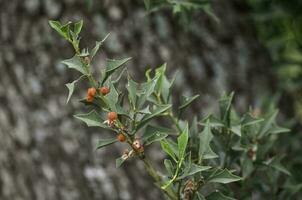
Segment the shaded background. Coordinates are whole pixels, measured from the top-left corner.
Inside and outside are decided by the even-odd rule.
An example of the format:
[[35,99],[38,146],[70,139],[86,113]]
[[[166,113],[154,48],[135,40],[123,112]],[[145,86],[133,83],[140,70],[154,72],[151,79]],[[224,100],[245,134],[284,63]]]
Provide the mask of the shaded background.
[[[84,96],[85,86],[77,90],[74,98],[66,106],[67,89],[64,84],[76,78],[76,74],[66,69],[59,61],[73,55],[72,48],[48,27],[48,19],[55,19],[63,22],[84,19],[84,25],[82,45],[92,47],[95,40],[101,40],[109,31],[111,34],[94,65],[94,70],[99,72],[106,58],[133,57],[127,67],[136,80],[142,80],[147,67],[153,68],[167,62],[169,75],[179,70],[175,92],[176,101],[181,94],[201,94],[199,101],[193,104],[187,115],[192,112],[202,116],[208,112],[216,112],[216,101],[223,91],[236,91],[235,104],[239,111],[247,110],[249,105],[260,108],[267,99],[274,100],[281,110],[280,123],[292,128],[292,132],[280,140],[280,152],[286,153],[290,162],[286,164],[294,174],[292,181],[299,183],[302,179],[301,164],[301,125],[301,77],[302,73],[301,34],[301,5],[300,1],[269,1],[215,0],[212,5],[215,13],[221,21],[218,23],[203,12],[195,12],[188,26],[180,25],[177,17],[173,16],[170,9],[165,9],[152,13],[147,13],[142,1],[118,0],[93,1],[93,6],[89,6],[89,1],[71,0],[8,0],[0,0],[0,200],[46,200],[147,199],[163,199],[162,195],[153,185],[139,161],[127,162],[123,168],[115,169],[115,159],[124,149],[118,144],[99,151],[94,150],[97,139],[109,134],[100,129],[88,128],[71,116],[82,109],[76,98]],[[160,164],[163,158],[156,146],[147,150],[153,160]]]

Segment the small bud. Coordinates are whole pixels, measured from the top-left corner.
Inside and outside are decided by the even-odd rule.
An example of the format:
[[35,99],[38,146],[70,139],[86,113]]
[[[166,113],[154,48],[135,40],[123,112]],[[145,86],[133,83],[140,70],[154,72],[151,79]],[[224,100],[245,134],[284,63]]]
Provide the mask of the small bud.
[[250,159],[254,161],[256,160],[256,150],[252,148],[248,150],[247,154]]
[[189,180],[186,184],[183,192],[184,194],[184,198],[185,200],[190,199],[191,199],[192,196],[194,192],[195,188],[194,184],[192,180]]
[[87,92],[87,96],[89,96],[94,97],[96,94],[96,89],[94,87],[90,87],[92,88],[89,88]]
[[90,64],[91,60],[90,57],[86,56],[85,58],[84,56],[84,61],[86,64]]
[[119,140],[117,141],[123,142],[127,139],[126,138],[123,134],[119,134],[117,138]]
[[109,122],[113,122],[114,121],[117,119],[117,113],[115,112],[109,112],[107,116],[109,121]]
[[105,95],[109,93],[110,91],[108,87],[101,87],[100,90],[99,90],[102,95]]
[[138,152],[140,153],[144,152],[144,148],[139,139],[135,139],[132,144],[133,149]]

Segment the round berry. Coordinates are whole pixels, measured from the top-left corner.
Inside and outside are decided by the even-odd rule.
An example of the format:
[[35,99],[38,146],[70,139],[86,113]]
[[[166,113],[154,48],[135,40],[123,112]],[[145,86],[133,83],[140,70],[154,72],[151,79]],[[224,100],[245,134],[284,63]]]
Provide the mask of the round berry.
[[87,94],[89,96],[94,97],[96,93],[96,89],[93,87],[92,87],[88,89]]
[[115,112],[109,112],[107,116],[109,121],[115,121],[117,118],[117,113]]
[[87,95],[86,97],[86,101],[89,102],[93,102],[94,97],[93,96]]
[[109,93],[110,91],[108,87],[101,87],[100,89],[100,93],[103,95],[105,95]]
[[117,141],[123,142],[127,139],[126,138],[123,134],[119,134],[117,138],[119,140]]

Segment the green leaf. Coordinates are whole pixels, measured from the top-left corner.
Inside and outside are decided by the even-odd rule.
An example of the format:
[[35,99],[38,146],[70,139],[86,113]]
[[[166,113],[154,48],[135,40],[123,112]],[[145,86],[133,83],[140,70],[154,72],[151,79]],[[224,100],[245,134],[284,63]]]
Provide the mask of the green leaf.
[[123,114],[119,112],[121,111],[117,109],[119,105],[117,104],[119,95],[118,91],[116,89],[113,84],[110,83],[110,92],[103,98],[105,98],[107,103],[109,104],[110,110],[118,113],[119,114]]
[[74,87],[77,82],[82,78],[85,76],[82,76],[80,77],[76,80],[70,83],[65,84],[68,89],[69,93],[68,92],[68,97],[66,103],[66,105],[69,101],[74,91]]
[[245,114],[241,121],[241,126],[243,127],[253,125],[261,122],[265,120],[263,119],[259,119],[255,118],[249,114]]
[[146,139],[144,144],[147,146],[155,142],[160,141],[168,136],[168,135],[167,133],[159,132],[154,132],[154,134]]
[[281,161],[283,157],[281,156],[275,156],[271,158],[264,162],[263,162],[264,164],[273,168],[276,170],[280,171],[281,172],[290,176],[291,174],[281,163]]
[[79,119],[87,124],[88,127],[98,127],[107,128],[107,126],[103,123],[101,122],[103,121],[100,116],[96,111],[92,110],[92,111],[86,114],[79,114],[73,116],[78,119]]
[[165,167],[169,175],[169,176],[173,176],[173,172],[174,170],[173,169],[173,165],[171,161],[172,160],[166,159],[165,158],[164,163]]
[[187,97],[183,96],[182,102],[178,109],[182,111],[183,110],[190,105],[193,101],[197,99],[200,95],[196,95],[192,97]]
[[143,127],[145,124],[154,118],[160,115],[166,111],[171,108],[171,105],[167,104],[169,105],[164,105],[156,106],[158,107],[154,110],[150,112],[152,112],[152,114],[146,115],[144,116],[137,126],[136,131]]
[[87,75],[87,74],[86,70],[85,70],[83,65],[80,59],[81,58],[78,58],[75,54],[75,56],[69,59],[65,60],[64,60],[61,62],[69,67],[67,68],[71,68],[76,70],[80,72],[85,75]]
[[169,134],[175,133],[174,132],[174,130],[172,129],[167,128],[158,126],[148,125],[147,126],[144,131],[142,135],[142,139],[141,137],[143,143],[148,142],[146,141],[151,140],[148,138],[153,138],[154,135],[158,133],[164,133],[168,135]]
[[160,141],[162,149],[172,158],[173,158],[174,161],[177,162],[176,156],[175,155],[173,149],[167,141],[168,140],[164,139]]
[[210,127],[223,127],[225,126],[223,122],[219,119],[215,118],[212,114],[205,117],[205,118],[200,121],[202,122],[199,122],[200,125],[205,126],[208,120],[209,122]]
[[147,11],[148,10],[150,9],[150,0],[144,0],[144,3]]
[[206,4],[202,6],[202,8],[207,15],[208,15],[218,23],[220,22],[220,20],[213,11],[213,10],[210,4]]
[[98,140],[97,144],[97,148],[95,149],[99,149],[103,147],[107,146],[116,142],[117,142],[117,138],[116,137],[107,139]]
[[233,99],[234,93],[233,91],[230,95],[228,95],[224,94],[219,100],[219,104],[220,110],[221,119],[225,124],[230,125],[230,118],[231,104]]
[[164,73],[165,75],[166,67],[166,63],[164,63],[164,64],[157,68],[156,68],[155,72],[155,76],[157,77],[156,89],[155,90],[159,93],[161,90],[163,79]]
[[79,80],[76,80],[70,83],[65,84],[69,91],[68,97],[66,103],[66,105],[69,101],[74,91],[74,89],[75,83]]
[[189,169],[190,170],[187,170],[184,174],[179,177],[178,176],[178,180],[185,178],[189,176],[194,175],[197,173],[207,170],[211,168],[211,166],[200,166],[193,163]]
[[178,145],[179,160],[182,160],[184,158],[186,149],[188,142],[188,134],[189,130],[188,128],[188,124],[187,124],[182,133],[177,139]]
[[285,133],[290,131],[290,129],[289,129],[275,125],[274,125],[269,129],[269,133],[272,134],[274,134]]
[[241,177],[237,176],[233,174],[229,171],[226,169],[222,169],[224,170],[218,169],[220,170],[217,170],[209,177],[208,182],[213,182],[226,184],[232,182],[238,181],[241,180]]
[[91,54],[90,55],[92,59],[94,56],[95,56],[99,49],[108,37],[110,34],[109,32],[102,41],[97,41],[95,47],[91,50]]
[[139,110],[138,113],[143,114],[152,114],[150,110],[149,105],[143,109]]
[[136,109],[136,103],[137,95],[138,83],[137,83],[131,79],[129,77],[128,79],[128,83],[126,87],[128,91],[128,97],[133,109]]
[[201,163],[202,159],[210,159],[218,157],[212,150],[210,146],[210,142],[212,141],[213,135],[212,136],[210,125],[208,120],[204,129],[200,135],[199,140],[199,163]]
[[80,33],[83,25],[83,20],[81,20],[77,22],[74,24],[74,33],[77,35]]
[[116,71],[118,69],[123,66],[126,62],[130,60],[132,58],[126,58],[124,59],[117,59],[119,60],[111,59],[107,59],[106,67],[105,76],[103,77],[102,84],[108,79],[110,75]]
[[61,30],[61,26],[62,26],[59,21],[57,21],[49,20],[49,25],[63,37],[65,38],[65,33]]
[[63,33],[65,38],[68,40],[70,40],[70,24],[72,24],[72,22],[68,21],[70,22],[68,22],[65,24],[60,27],[62,28],[60,28]]
[[248,158],[247,155],[243,155],[245,156],[242,156],[241,161],[242,171],[242,175],[244,179],[246,178],[253,172],[254,168],[253,162],[252,159]]
[[139,96],[137,100],[137,108],[140,109],[144,104],[149,97],[150,99],[151,94],[154,92],[154,88],[156,84],[156,80],[154,77],[153,79],[147,82],[141,84],[141,90],[138,91],[137,95]]
[[258,134],[259,138],[261,138],[267,134],[275,121],[276,117],[278,113],[278,110],[276,110],[274,111],[267,116],[262,124],[262,125]]
[[240,137],[241,137],[241,125],[235,125],[237,126],[232,126],[231,129],[231,131]]
[[210,194],[211,195],[206,196],[206,200],[237,200],[231,197],[226,196],[219,191],[216,191]]
[[117,158],[116,161],[116,168],[118,168],[127,160],[121,157],[119,158]]

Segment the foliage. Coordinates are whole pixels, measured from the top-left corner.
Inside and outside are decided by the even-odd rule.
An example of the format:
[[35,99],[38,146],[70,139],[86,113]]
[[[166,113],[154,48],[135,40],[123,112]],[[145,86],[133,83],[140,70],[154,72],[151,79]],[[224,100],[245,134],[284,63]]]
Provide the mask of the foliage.
[[213,19],[218,22],[219,20],[215,14],[214,13],[210,4],[212,0],[144,0],[144,3],[146,8],[149,12],[153,12],[158,10],[160,9],[167,8],[171,9],[174,15],[178,17],[179,17],[180,22],[184,25],[186,25],[190,23],[192,17],[192,13],[197,10],[201,10],[211,17]]
[[[99,79],[95,79],[91,71],[94,56],[98,51],[104,41],[97,42],[95,47],[91,51],[87,48],[81,49],[79,34],[82,28],[83,22],[61,24],[56,21],[49,21],[50,26],[69,42],[75,50],[75,55],[71,58],[63,61],[63,63],[80,74],[77,80],[66,85],[69,91],[67,101],[72,97],[76,84],[83,79],[88,80],[91,86],[85,99],[79,101],[92,110],[87,113],[74,115],[76,118],[91,126],[107,129],[114,134],[111,138],[105,138],[97,142],[97,149],[119,142],[125,141],[128,145],[128,149],[116,161],[116,167],[121,166],[131,158],[137,158],[143,162],[147,171],[168,199],[208,199],[250,199],[252,191],[264,196],[272,195],[276,196],[283,185],[276,181],[291,174],[281,163],[283,157],[272,150],[280,133],[289,132],[276,124],[277,110],[273,109],[262,117],[258,116],[256,110],[250,110],[245,114],[241,116],[236,112],[232,105],[234,93],[224,94],[219,101],[220,115],[210,114],[202,119],[195,117],[190,121],[181,118],[181,114],[192,102],[197,100],[199,96],[183,97],[181,106],[173,106],[172,93],[175,78],[169,79],[166,75],[166,63],[157,68],[154,72],[147,70],[145,82],[138,83],[129,76],[125,91],[119,81],[125,65],[130,58],[120,59],[108,59]],[[167,156],[163,163],[166,171],[160,173],[155,169],[152,163],[144,153],[155,143],[160,143],[162,149]],[[171,120],[172,125],[168,127],[158,126],[155,121],[156,118]],[[109,93],[104,94],[99,91],[100,87],[109,87]],[[115,74],[119,74],[116,78]]]
[[281,97],[282,106],[287,113],[294,130],[292,135],[289,137],[283,137],[278,144],[282,147],[282,151],[287,153],[289,156],[289,161],[288,166],[292,173],[291,179],[287,180],[286,187],[289,192],[289,198],[293,199],[302,194],[301,186],[302,178],[301,170],[302,164],[302,160],[299,158],[302,152],[301,147],[296,141],[301,141],[302,109],[302,28],[302,15],[301,11],[302,7],[302,2],[298,0],[287,0],[289,1],[276,0],[272,1],[268,0],[247,0],[248,3],[251,8],[252,19],[254,20],[258,37],[261,42],[267,49],[272,59],[272,68],[278,80],[278,91]]

